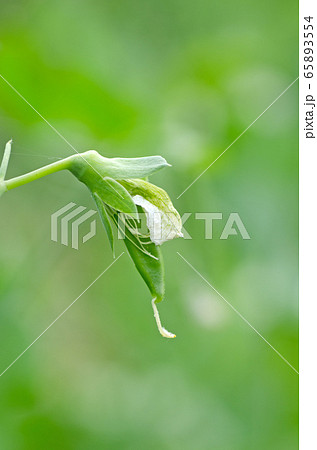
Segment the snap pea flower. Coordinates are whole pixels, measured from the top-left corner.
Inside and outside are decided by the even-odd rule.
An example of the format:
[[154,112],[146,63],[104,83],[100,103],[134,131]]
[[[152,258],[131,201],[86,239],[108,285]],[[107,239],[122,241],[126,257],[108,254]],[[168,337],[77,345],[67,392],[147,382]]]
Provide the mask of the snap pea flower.
[[[181,230],[182,226],[181,219],[166,192],[162,189],[148,182],[147,178],[155,172],[169,165],[163,157],[155,156],[136,158],[107,158],[102,156],[96,151],[92,150],[79,154],[74,155],[11,180],[4,180],[11,149],[11,141],[7,144],[0,170],[0,195],[9,190],[55,172],[66,169],[70,171],[78,180],[85,184],[90,191],[94,200],[114,254],[114,236],[113,229],[117,229],[125,244],[131,258],[135,266],[147,285],[152,297],[152,305],[156,322],[161,335],[168,338],[175,338],[174,334],[162,327],[156,304],[163,300],[165,291],[163,260],[160,245],[167,241],[182,236]],[[146,217],[146,230],[142,225],[140,216],[143,212]]]
[[[113,252],[114,248],[113,226],[120,232],[129,253],[137,269],[147,285],[152,296],[152,306],[159,331],[164,337],[171,338],[176,336],[163,328],[161,324],[156,304],[163,300],[165,292],[163,259],[159,245],[168,240],[182,236],[181,230],[182,226],[181,219],[166,192],[162,189],[144,180],[144,178],[169,165],[163,157],[157,156],[138,158],[105,158],[94,151],[85,152],[85,163],[77,158],[70,169],[73,174],[90,189],[108,237]],[[139,217],[140,210],[145,212],[147,220],[148,232],[142,232]]]

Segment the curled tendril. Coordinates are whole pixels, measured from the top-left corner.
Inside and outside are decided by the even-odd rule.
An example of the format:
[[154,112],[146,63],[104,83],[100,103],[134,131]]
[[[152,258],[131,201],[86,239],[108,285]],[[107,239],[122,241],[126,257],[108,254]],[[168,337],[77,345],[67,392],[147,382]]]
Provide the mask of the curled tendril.
[[155,301],[156,303],[156,298],[153,298],[152,301],[152,306],[154,313],[154,315],[158,329],[161,335],[166,338],[174,338],[177,336],[167,330],[162,326],[158,310]]

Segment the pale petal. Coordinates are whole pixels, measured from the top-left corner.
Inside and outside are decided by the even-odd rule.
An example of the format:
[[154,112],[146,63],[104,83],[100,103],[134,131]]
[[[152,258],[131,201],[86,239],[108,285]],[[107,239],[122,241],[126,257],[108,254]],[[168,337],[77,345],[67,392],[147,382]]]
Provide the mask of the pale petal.
[[168,240],[171,240],[178,237],[183,237],[181,230],[181,224],[173,211],[168,212],[164,212],[150,202],[139,195],[136,195],[132,197],[135,204],[141,206],[145,212],[146,216],[147,226],[149,230],[150,236],[151,241],[157,245],[160,245]]

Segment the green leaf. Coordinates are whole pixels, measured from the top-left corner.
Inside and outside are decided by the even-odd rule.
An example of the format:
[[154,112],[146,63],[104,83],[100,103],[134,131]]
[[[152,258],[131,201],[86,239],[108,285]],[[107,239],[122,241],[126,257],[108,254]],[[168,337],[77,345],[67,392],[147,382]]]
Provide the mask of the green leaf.
[[101,220],[106,231],[106,232],[112,251],[114,257],[114,243],[113,232],[110,221],[103,202],[100,198],[96,193],[93,193],[92,195],[97,207]]
[[160,302],[164,298],[165,290],[165,286],[164,267],[162,254],[159,246],[157,246],[153,243],[144,245],[146,252],[150,253],[152,257],[140,249],[140,242],[138,238],[127,229],[125,231],[124,242],[131,257],[138,271],[147,285],[153,298],[156,298],[156,303]]
[[132,198],[126,189],[120,184],[116,181],[111,178],[105,177],[104,179],[96,178],[95,182],[92,189],[92,192],[98,195],[102,201],[116,210],[120,211],[133,217],[137,217],[137,210]]
[[164,158],[160,156],[149,156],[151,157],[131,158],[104,158],[107,162],[107,168],[106,168],[108,175],[115,179],[138,178],[142,178],[148,176],[157,171],[166,167],[170,166]]

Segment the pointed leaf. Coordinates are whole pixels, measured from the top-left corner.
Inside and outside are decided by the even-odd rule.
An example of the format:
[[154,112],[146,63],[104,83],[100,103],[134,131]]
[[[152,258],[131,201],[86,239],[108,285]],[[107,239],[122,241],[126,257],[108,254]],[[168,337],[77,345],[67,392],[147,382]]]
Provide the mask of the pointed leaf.
[[111,178],[106,177],[96,181],[93,187],[93,193],[97,194],[103,202],[115,209],[131,216],[137,216],[137,210],[132,198],[126,189],[120,184],[116,181]]
[[106,232],[112,251],[114,257],[114,243],[113,232],[109,218],[107,212],[106,212],[104,204],[100,198],[97,194],[92,194],[98,210],[100,217],[101,220],[106,231]]
[[153,243],[145,245],[146,251],[154,256],[151,257],[140,249],[138,239],[126,228],[124,242],[131,257],[138,271],[147,285],[153,298],[156,298],[156,302],[163,300],[165,291],[164,271],[164,267],[161,249]]

